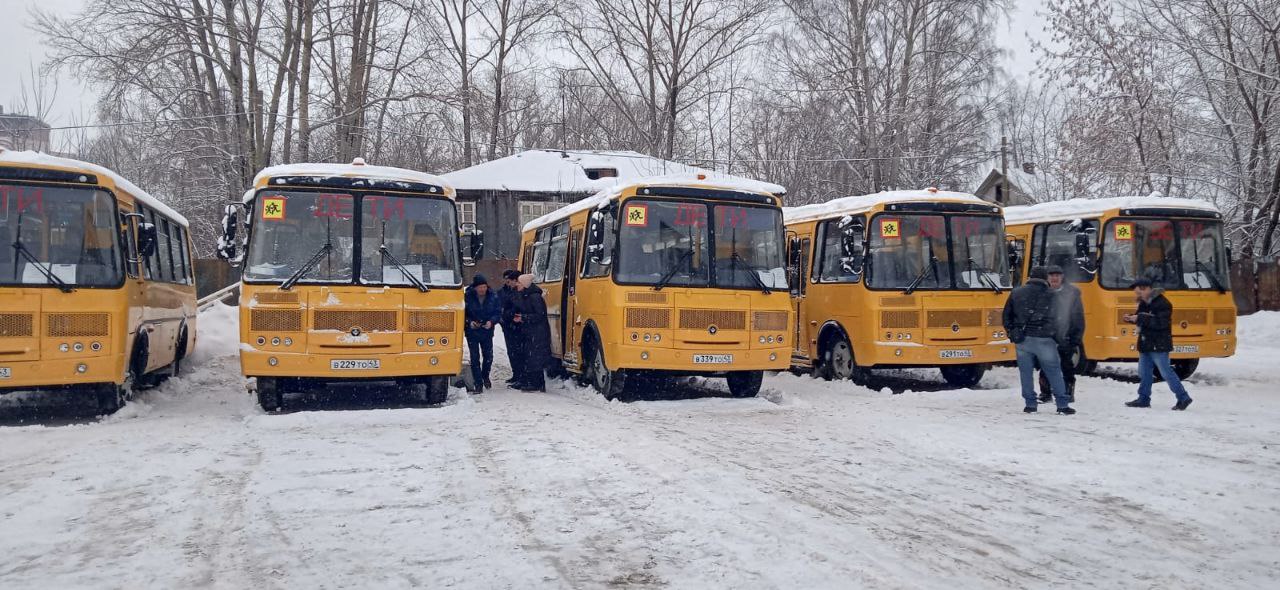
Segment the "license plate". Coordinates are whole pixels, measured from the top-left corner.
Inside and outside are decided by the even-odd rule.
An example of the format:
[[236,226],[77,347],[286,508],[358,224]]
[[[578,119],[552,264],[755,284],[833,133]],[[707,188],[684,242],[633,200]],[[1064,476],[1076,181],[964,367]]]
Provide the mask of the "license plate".
[[695,364],[728,364],[733,362],[733,355],[729,354],[700,354],[692,356]]
[[331,362],[331,370],[371,370],[380,369],[380,359],[361,359],[351,360],[333,359]]
[[11,369],[8,367],[0,367],[0,379],[7,379],[11,378]]
[[1178,353],[1199,353],[1199,345],[1175,345],[1173,348],[1173,352]]
[[939,352],[941,359],[955,359],[972,358],[973,354],[971,350],[965,349],[944,349]]

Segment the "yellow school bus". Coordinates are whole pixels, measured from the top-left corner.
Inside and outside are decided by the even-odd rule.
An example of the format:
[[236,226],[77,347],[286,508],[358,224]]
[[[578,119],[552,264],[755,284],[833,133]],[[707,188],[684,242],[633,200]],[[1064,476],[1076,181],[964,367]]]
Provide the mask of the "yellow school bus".
[[626,399],[635,393],[637,376],[724,376],[734,397],[752,397],[760,390],[764,371],[787,369],[790,324],[780,203],[782,187],[765,183],[713,181],[700,174],[644,179],[618,186],[529,222],[523,230],[521,266],[544,291],[551,331],[552,355],[569,372],[590,383],[608,399]]
[[809,371],[828,380],[850,379],[865,385],[875,368],[937,367],[948,382],[961,388],[977,384],[991,363],[1013,360],[1012,346],[1003,330],[1001,312],[1011,284],[1001,209],[974,196],[928,189],[846,197],[824,203],[787,209],[785,215],[787,231],[793,235],[789,244],[790,267],[794,270],[796,327],[792,363],[796,371]]
[[194,349],[196,340],[196,293],[187,221],[172,209],[107,169],[75,160],[0,149],[0,286],[0,394],[14,390],[57,389],[76,395],[93,395],[101,413],[115,412],[130,398],[134,387],[152,386],[178,371],[182,359]]
[[1100,362],[1137,361],[1135,327],[1121,319],[1138,307],[1130,284],[1140,277],[1150,278],[1172,303],[1174,350],[1171,356],[1175,372],[1184,379],[1194,373],[1200,358],[1234,355],[1236,310],[1230,290],[1229,263],[1230,246],[1224,238],[1222,217],[1216,208],[1204,201],[1158,197],[1124,197],[1116,198],[1082,199],[1009,208],[1004,211],[1012,245],[1021,253],[1016,275],[1023,278],[1034,265],[1059,265],[1064,271],[1064,279],[1079,287],[1087,321],[1084,342],[1076,357],[1076,371],[1089,372]]
[[[402,169],[368,165],[359,158],[349,165],[297,164],[272,167],[259,172],[245,200],[249,230],[243,260],[240,306],[241,364],[243,375],[254,378],[259,405],[268,412],[282,408],[286,393],[330,382],[393,381],[422,401],[434,404],[445,401],[450,377],[459,374],[462,360],[462,257],[453,188],[439,177]],[[225,221],[223,246],[235,244],[236,219],[232,214]],[[477,256],[482,244],[474,237],[470,256]]]

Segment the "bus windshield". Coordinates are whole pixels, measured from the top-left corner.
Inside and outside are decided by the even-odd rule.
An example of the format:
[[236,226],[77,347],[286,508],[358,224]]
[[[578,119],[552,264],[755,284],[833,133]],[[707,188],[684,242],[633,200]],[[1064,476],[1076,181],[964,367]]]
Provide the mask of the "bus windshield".
[[123,261],[119,250],[120,236],[114,199],[106,191],[84,188],[0,184],[0,277],[0,285],[75,286],[112,286],[120,284],[123,278]]
[[786,288],[785,263],[781,247],[783,236],[781,211],[776,208],[730,204],[711,204],[695,202],[650,201],[633,199],[623,204],[618,242],[619,256],[615,278],[620,283],[629,284],[779,289]]
[[[427,285],[455,286],[461,283],[460,261],[457,252],[455,211],[451,203],[442,199],[339,193],[262,191],[256,198],[253,214],[254,224],[246,259],[244,278],[250,281],[285,281],[305,267],[297,282],[351,282],[358,276],[362,284],[414,285],[407,273]],[[354,228],[358,222],[361,232],[359,269],[356,264]]]
[[[366,284],[409,285],[413,283],[404,273],[409,272],[426,285],[455,286],[462,282],[457,250],[455,212],[451,203],[442,199],[412,198],[370,195],[362,197],[361,246],[361,282]],[[385,253],[380,247],[385,244]]]
[[1170,290],[1186,290],[1229,289],[1229,278],[1221,222],[1197,219],[1114,219],[1108,223],[1105,232],[1101,270],[1101,283],[1105,288],[1126,289],[1138,278],[1148,278],[1158,287]]
[[998,217],[965,215],[883,214],[874,218],[870,227],[868,287],[883,289],[939,290],[944,289],[1009,289],[1011,281],[1005,253],[1003,221]]

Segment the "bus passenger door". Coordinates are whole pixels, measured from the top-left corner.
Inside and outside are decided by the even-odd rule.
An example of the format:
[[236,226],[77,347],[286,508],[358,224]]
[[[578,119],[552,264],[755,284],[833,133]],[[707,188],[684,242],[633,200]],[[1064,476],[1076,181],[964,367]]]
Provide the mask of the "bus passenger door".
[[581,265],[579,260],[583,232],[580,228],[571,230],[567,252],[564,286],[562,297],[562,311],[559,329],[561,334],[561,357],[567,365],[578,366],[576,353],[579,349],[577,339],[577,295],[576,284]]
[[792,264],[795,269],[793,276],[795,283],[792,301],[795,318],[795,330],[792,337],[793,348],[792,359],[801,359],[808,361],[809,357],[807,344],[808,334],[804,301],[806,297],[810,271],[809,265],[811,244],[810,238],[806,238],[792,240]]

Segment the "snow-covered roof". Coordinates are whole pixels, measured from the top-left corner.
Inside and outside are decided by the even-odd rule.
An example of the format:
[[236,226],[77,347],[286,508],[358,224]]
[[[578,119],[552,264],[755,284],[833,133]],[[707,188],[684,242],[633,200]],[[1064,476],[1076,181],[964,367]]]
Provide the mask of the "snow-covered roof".
[[598,208],[605,205],[622,194],[626,189],[659,186],[677,186],[759,193],[773,195],[769,188],[781,188],[776,185],[728,175],[719,175],[709,172],[676,174],[633,179],[623,184],[615,185],[532,220],[523,227],[522,232],[567,218],[578,212]]
[[263,169],[255,176],[253,184],[257,186],[265,184],[269,178],[280,177],[298,177],[368,179],[380,181],[425,184],[442,187],[448,194],[451,183],[439,176],[401,168],[371,165],[365,164],[363,159],[357,158],[351,164],[322,163],[301,163],[277,165]]
[[116,173],[104,167],[82,161],[45,154],[40,152],[7,150],[0,148],[0,164],[19,166],[41,166],[71,172],[79,172],[92,174],[110,179],[114,184],[130,194],[146,206],[185,226],[189,226],[187,219],[159,200]]
[[965,193],[929,189],[925,190],[910,190],[888,191],[867,195],[859,195],[836,198],[827,202],[788,208],[784,208],[784,218],[786,223],[802,222],[828,218],[840,215],[864,211],[879,205],[910,202],[936,202],[961,203],[987,206],[997,210],[998,207],[971,194]]
[[[443,175],[457,190],[496,190],[526,192],[548,192],[594,194],[619,184],[628,184],[647,177],[677,175],[716,174],[711,171],[630,151],[548,150],[528,150],[514,155],[479,164]],[[765,193],[780,194],[786,191],[782,186],[722,174],[716,176],[739,182],[757,183]],[[613,169],[617,175],[592,179],[586,174],[589,169]]]
[[1201,200],[1152,195],[1102,198],[1084,198],[1042,203],[1033,205],[1009,207],[1005,209],[1006,224],[1036,223],[1079,218],[1094,218],[1102,216],[1105,212],[1117,209],[1140,208],[1156,208],[1189,209],[1218,212],[1217,206]]

